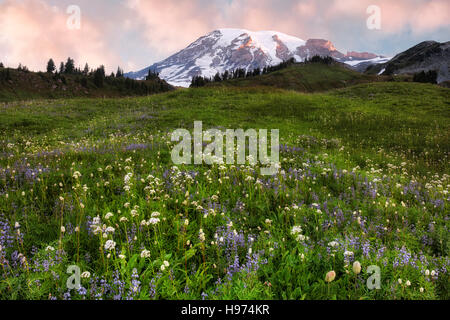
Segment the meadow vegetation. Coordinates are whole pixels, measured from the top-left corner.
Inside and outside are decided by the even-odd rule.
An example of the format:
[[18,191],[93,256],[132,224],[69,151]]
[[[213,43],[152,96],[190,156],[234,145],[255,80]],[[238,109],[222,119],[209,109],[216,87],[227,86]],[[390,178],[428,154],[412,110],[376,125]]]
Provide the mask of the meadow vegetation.
[[[320,93],[303,93],[266,86],[246,87],[244,79],[241,86],[222,85],[192,89],[183,89],[145,97],[98,99],[83,98],[8,102],[0,105],[0,299],[449,299],[449,211],[450,91],[435,85],[403,82],[381,82],[365,83]],[[170,133],[179,127],[192,130],[194,121],[203,121],[203,128],[249,128],[280,129],[280,172],[274,176],[261,176],[257,165],[173,165],[170,155],[171,148]],[[70,264],[81,268],[81,288],[70,290],[66,285]],[[380,267],[380,288],[371,290],[367,285],[371,264]],[[347,81],[343,72],[338,81]],[[273,73],[261,77],[278,77]],[[326,83],[319,89],[330,89]]]

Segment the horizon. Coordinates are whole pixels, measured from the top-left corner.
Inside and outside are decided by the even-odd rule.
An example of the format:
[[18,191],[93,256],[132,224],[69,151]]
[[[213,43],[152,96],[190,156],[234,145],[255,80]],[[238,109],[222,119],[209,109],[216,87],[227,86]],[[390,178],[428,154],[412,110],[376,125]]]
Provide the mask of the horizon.
[[[19,63],[34,71],[43,71],[50,57],[58,64],[70,57],[74,59],[77,67],[83,67],[87,62],[91,68],[104,65],[108,73],[116,71],[119,65],[125,72],[139,71],[180,51],[199,38],[219,29],[243,29],[255,32],[270,30],[304,40],[321,39],[329,40],[340,51],[371,52],[380,55],[391,57],[421,42],[430,40],[444,42],[449,40],[450,24],[446,18],[446,12],[450,12],[450,2],[443,0],[431,0],[399,1],[394,4],[386,0],[374,1],[339,0],[259,1],[250,0],[240,1],[212,1],[196,0],[169,1],[162,3],[152,0],[124,0],[108,1],[102,0],[92,3],[85,0],[74,1],[70,0],[0,0],[0,61],[10,67],[17,67]],[[367,23],[373,13],[368,9],[373,4],[380,8],[380,28],[369,29]]]

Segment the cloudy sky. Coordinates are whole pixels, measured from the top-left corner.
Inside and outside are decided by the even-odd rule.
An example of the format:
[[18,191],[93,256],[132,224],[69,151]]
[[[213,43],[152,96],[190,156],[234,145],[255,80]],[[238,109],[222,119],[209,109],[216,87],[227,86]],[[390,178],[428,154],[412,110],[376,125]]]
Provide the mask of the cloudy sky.
[[[109,72],[114,71],[119,64],[126,71],[137,70],[159,61],[180,50],[201,36],[219,28],[243,28],[254,31],[263,30],[275,30],[304,39],[323,38],[332,41],[339,51],[366,51],[387,55],[392,55],[424,40],[450,41],[450,0],[212,0],[0,0],[0,61],[9,66],[16,67],[20,62],[33,70],[43,70],[50,56],[58,63],[70,56],[82,67],[86,61],[93,67],[104,64]],[[366,22],[369,16],[366,11],[370,5],[377,5],[381,10],[381,30],[368,30]],[[80,28],[68,28],[67,21],[74,23],[73,15],[66,13],[70,5],[77,5],[81,11]]]

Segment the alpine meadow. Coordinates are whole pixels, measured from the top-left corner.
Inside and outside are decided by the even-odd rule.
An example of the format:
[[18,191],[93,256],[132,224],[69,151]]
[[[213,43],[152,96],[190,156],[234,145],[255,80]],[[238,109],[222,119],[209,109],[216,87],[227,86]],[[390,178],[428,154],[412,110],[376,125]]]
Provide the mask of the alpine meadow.
[[[345,0],[355,8],[342,10],[340,1],[299,1],[295,8],[286,1],[261,1],[264,12],[245,7],[250,1],[228,4],[179,1],[171,6],[153,1],[98,1],[91,7],[78,0],[82,15],[73,30],[62,32],[51,28],[67,18],[64,6],[45,0],[25,0],[19,4],[9,0],[0,3],[0,109],[0,300],[181,300],[177,315],[219,316],[218,305],[190,303],[217,301],[380,300],[450,300],[450,193],[450,42],[445,42],[449,24],[441,22],[439,12],[450,6],[444,0],[416,1],[417,9],[400,0],[395,8],[380,0],[382,23],[379,30],[366,29],[368,1]],[[281,32],[223,28],[216,24],[237,25],[255,30],[275,30],[269,18],[279,22],[279,28],[298,35],[323,33],[338,44],[390,53],[385,55],[354,51],[340,52],[328,39],[301,39]],[[424,12],[420,23],[403,21],[392,13],[399,9]],[[106,61],[96,69],[77,64],[85,60]],[[25,37],[18,26],[24,17],[29,17]],[[204,36],[182,49],[188,36],[194,40],[200,32]],[[274,315],[273,307],[248,305]],[[237,20],[236,5],[250,18]],[[56,65],[51,55],[60,62],[62,55],[74,57]],[[118,25],[99,20],[97,15],[114,20]],[[431,24],[427,7],[435,4]],[[308,14],[319,16],[326,20],[308,20]],[[308,28],[302,19],[312,22],[317,29]],[[31,28],[43,36],[39,44]],[[347,23],[337,28],[333,18]],[[347,33],[347,24],[359,35]],[[191,18],[181,19],[180,9]],[[78,17],[74,5],[71,19]],[[8,41],[10,32],[18,42]],[[127,65],[126,73],[117,64]],[[211,157],[213,140],[216,153]]]
[[[64,99],[3,103],[1,124],[1,250],[2,268],[1,295],[3,299],[275,299],[448,299],[448,275],[449,103],[449,90],[430,84],[379,82],[319,93],[308,94],[271,88],[209,88],[187,89],[145,97],[116,99]],[[261,176],[257,167],[248,165],[174,166],[170,158],[172,128],[193,126],[194,120],[203,120],[204,126],[250,128],[280,127],[280,171],[274,176]],[[81,286],[77,291],[65,288],[69,264],[81,267]],[[380,290],[369,290],[367,267],[373,265],[380,267]],[[331,270],[337,274],[329,284],[324,277]],[[352,268],[357,260],[361,269]]]

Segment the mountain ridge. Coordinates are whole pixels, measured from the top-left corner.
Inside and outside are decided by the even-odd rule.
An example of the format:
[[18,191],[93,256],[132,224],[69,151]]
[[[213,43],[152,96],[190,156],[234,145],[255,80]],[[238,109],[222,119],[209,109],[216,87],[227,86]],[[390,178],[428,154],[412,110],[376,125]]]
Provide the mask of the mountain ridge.
[[124,75],[134,79],[144,79],[149,70],[159,73],[160,77],[175,86],[187,87],[195,76],[213,77],[217,72],[222,73],[227,70],[233,70],[239,68],[250,70],[278,64],[293,57],[297,62],[301,62],[315,55],[330,56],[339,61],[354,64],[361,61],[384,59],[384,57],[373,53],[348,51],[346,55],[335,48],[331,41],[322,39],[311,39],[305,40],[276,31],[251,31],[244,29],[223,28],[215,30],[206,35],[201,37],[183,49],[167,58],[137,72],[130,72]]
[[390,61],[374,66],[369,66],[366,72],[371,74],[388,75],[413,74],[421,72],[436,71],[437,75],[436,83],[442,83],[450,80],[450,41],[441,43],[436,41],[424,41],[394,56]]

